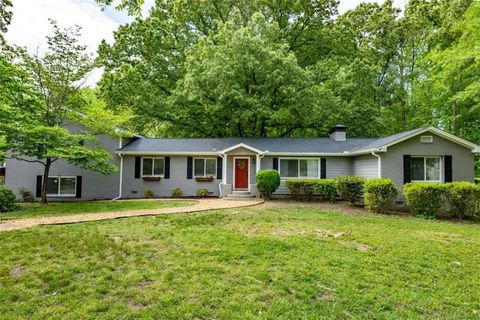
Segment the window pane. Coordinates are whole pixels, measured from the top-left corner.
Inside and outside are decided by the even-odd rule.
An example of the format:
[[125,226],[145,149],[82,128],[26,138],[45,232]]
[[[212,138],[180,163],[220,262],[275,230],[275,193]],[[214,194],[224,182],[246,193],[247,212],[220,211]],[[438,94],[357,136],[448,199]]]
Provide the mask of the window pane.
[[58,178],[48,178],[47,187],[47,194],[58,194]]
[[217,160],[215,159],[206,159],[206,175],[209,176],[215,176],[216,174],[216,164]]
[[194,176],[205,176],[204,167],[204,163],[205,159],[195,159],[194,168]]
[[153,159],[145,159],[144,157],[143,162],[143,170],[142,174],[145,176],[152,175]]
[[75,187],[75,183],[76,179],[74,178],[61,178],[60,185],[60,194],[63,195],[75,195],[76,192]]
[[318,160],[312,159],[308,159],[310,160],[300,160],[300,176],[302,177],[317,178],[318,176]]
[[413,158],[412,156],[411,161],[411,179],[414,180],[419,180],[423,181],[425,179],[424,174],[424,158]]
[[298,177],[298,160],[296,159],[281,159],[280,162],[280,173],[281,177]]
[[436,181],[440,180],[440,159],[438,158],[427,158],[426,161],[426,172],[427,180],[432,180]]
[[163,175],[164,173],[164,159],[154,159],[154,175]]

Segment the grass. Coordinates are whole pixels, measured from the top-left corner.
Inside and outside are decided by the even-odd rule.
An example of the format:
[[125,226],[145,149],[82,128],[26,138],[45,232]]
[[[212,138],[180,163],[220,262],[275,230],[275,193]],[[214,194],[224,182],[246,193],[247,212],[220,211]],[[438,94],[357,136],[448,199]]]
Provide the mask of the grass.
[[480,225],[366,214],[360,215],[321,211],[309,205],[283,204],[267,207],[261,206],[193,214],[181,214],[114,220],[71,225],[38,227],[28,230],[0,233],[0,313],[3,319],[87,318],[92,319],[192,319],[394,319],[399,318],[474,319],[480,316]]
[[96,213],[117,211],[140,210],[176,207],[183,206],[192,205],[196,203],[195,201],[177,200],[154,200],[144,201],[123,200],[119,201],[96,201],[74,202],[50,203],[46,206],[35,203],[26,203],[20,204],[20,209],[10,213],[4,213],[0,214],[0,221],[23,218],[28,218],[44,216],[53,216],[77,214],[88,213]]

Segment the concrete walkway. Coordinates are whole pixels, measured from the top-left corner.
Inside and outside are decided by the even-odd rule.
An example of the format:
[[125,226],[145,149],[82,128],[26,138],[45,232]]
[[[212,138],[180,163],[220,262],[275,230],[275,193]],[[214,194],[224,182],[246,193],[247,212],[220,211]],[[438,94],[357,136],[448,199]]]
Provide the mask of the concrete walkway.
[[68,224],[95,221],[132,217],[147,216],[178,213],[191,213],[211,210],[243,207],[257,205],[263,203],[263,199],[234,200],[216,199],[198,199],[196,204],[190,206],[166,208],[112,212],[92,213],[61,216],[55,216],[30,218],[10,220],[4,223],[0,223],[0,232],[24,229],[40,225]]

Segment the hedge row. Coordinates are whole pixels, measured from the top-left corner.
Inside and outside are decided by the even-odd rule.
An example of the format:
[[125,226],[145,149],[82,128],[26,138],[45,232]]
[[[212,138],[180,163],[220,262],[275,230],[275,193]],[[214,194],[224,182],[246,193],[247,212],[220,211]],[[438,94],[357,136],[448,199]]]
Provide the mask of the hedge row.
[[453,182],[449,183],[410,183],[405,185],[403,191],[407,204],[410,208],[413,214],[417,216],[423,216],[435,218],[441,213],[445,213],[453,217],[460,218],[479,216],[480,210],[480,185],[468,182]]

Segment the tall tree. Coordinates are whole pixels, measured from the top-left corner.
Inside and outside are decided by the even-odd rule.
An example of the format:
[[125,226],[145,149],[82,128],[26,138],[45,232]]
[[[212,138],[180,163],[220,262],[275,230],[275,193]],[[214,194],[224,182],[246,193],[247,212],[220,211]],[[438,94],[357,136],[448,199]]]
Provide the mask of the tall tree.
[[[110,162],[111,157],[107,151],[98,146],[95,136],[91,132],[71,133],[65,127],[77,120],[80,114],[82,118],[88,117],[88,100],[79,97],[83,80],[92,67],[92,60],[84,53],[85,47],[78,44],[79,27],[62,30],[52,20],[53,35],[48,37],[48,51],[41,56],[29,54],[24,50],[18,48],[16,60],[20,61],[19,65],[1,64],[2,69],[0,73],[6,86],[2,86],[1,112],[0,135],[5,136],[6,144],[2,147],[8,150],[8,156],[23,161],[40,164],[43,168],[43,180],[41,202],[47,204],[47,183],[51,165],[62,158],[72,164],[107,174],[117,170]],[[110,125],[106,121],[105,128]]]

